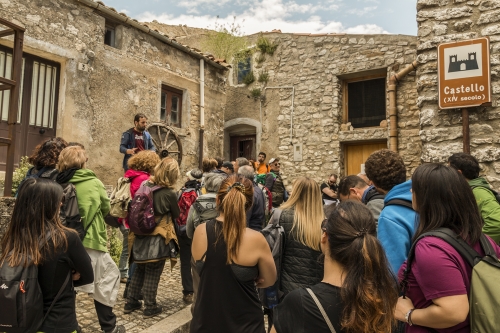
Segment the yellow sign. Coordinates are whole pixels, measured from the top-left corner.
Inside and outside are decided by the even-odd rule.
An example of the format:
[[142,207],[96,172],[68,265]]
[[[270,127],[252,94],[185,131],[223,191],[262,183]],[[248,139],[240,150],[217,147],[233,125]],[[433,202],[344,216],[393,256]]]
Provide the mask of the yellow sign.
[[489,39],[487,37],[464,41],[441,44],[438,47],[438,75],[439,97],[439,105],[440,109],[460,108],[479,106],[486,103],[491,103],[490,64],[489,47]]

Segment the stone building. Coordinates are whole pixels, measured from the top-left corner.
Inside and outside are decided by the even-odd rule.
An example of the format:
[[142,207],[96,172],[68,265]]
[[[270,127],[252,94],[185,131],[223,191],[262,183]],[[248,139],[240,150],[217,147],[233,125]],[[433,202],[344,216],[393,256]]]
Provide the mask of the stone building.
[[[140,112],[147,114],[150,122],[160,122],[170,125],[177,133],[183,149],[182,170],[198,166],[201,112],[204,108],[204,153],[214,156],[222,153],[219,143],[223,136],[223,117],[225,105],[225,85],[228,65],[195,49],[190,48],[159,32],[99,2],[88,0],[1,0],[0,5],[0,14],[3,18],[26,28],[24,43],[24,68],[20,122],[29,125],[25,134],[17,143],[18,157],[30,154],[36,144],[50,137],[60,136],[70,141],[77,141],[85,145],[89,155],[88,165],[105,184],[113,185],[123,172],[121,162],[123,155],[119,153],[119,145],[122,132],[133,127],[133,115]],[[10,76],[8,63],[11,59],[12,39],[2,38],[0,42],[0,75]],[[8,95],[0,92],[0,136],[6,136]],[[0,163],[5,163],[6,147],[0,147]]]
[[[235,65],[229,74],[224,128],[225,134],[224,154],[232,159],[237,155],[249,154],[255,158],[259,151],[265,151],[269,157],[281,157],[283,174],[290,180],[300,175],[308,175],[319,181],[332,172],[340,174],[355,174],[362,171],[364,161],[372,151],[388,147],[390,133],[388,85],[390,76],[414,62],[416,58],[417,37],[400,35],[285,34],[278,31],[250,36],[250,44],[256,45],[265,40],[278,46],[272,55],[256,51],[242,64]],[[403,156],[408,166],[409,174],[420,163],[421,145],[419,134],[419,110],[416,104],[418,95],[414,71],[399,81],[396,96],[397,123],[396,148]],[[243,83],[245,77],[251,71],[256,81],[248,85]]]

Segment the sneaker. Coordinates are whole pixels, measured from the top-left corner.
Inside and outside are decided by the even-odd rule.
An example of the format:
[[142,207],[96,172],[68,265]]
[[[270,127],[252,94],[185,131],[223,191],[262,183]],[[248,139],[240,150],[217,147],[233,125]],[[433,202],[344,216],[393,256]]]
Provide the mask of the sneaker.
[[127,302],[124,307],[124,314],[127,314],[139,309],[142,307],[142,302],[138,301],[137,303]]
[[116,325],[114,329],[110,331],[105,331],[105,333],[126,333],[126,330],[124,326],[122,325]]
[[125,277],[120,279],[120,283],[122,283],[126,284],[128,280],[129,279]]
[[162,313],[162,307],[157,305],[154,307],[143,310],[143,318],[145,318],[145,319],[153,317],[161,313]]
[[193,302],[193,294],[191,293],[189,294],[187,294],[183,295],[183,301],[187,304],[192,304]]

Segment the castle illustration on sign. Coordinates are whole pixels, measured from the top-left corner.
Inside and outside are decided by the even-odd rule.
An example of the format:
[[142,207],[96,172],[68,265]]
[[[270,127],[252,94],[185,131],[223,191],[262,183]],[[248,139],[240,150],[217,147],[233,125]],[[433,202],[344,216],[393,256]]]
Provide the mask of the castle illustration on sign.
[[457,55],[450,55],[449,58],[450,59],[449,64],[448,73],[464,71],[473,70],[479,69],[478,63],[477,61],[476,52],[471,52],[473,53],[468,53],[468,58],[467,60],[463,60],[457,61]]

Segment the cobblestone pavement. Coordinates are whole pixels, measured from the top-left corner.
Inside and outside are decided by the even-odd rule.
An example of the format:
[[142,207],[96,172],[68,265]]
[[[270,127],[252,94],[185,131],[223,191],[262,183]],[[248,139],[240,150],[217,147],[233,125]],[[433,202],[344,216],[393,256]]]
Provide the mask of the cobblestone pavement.
[[[129,314],[124,314],[123,310],[125,302],[122,295],[126,284],[120,284],[120,289],[118,299],[113,311],[117,317],[117,323],[125,326],[127,333],[134,333],[139,332],[153,325],[159,321],[183,309],[186,305],[182,299],[182,288],[180,274],[180,262],[179,260],[171,272],[170,269],[170,263],[167,262],[160,281],[157,298],[158,304],[163,307],[163,312],[159,315],[155,317],[147,319],[143,319],[142,310],[137,310]],[[86,294],[79,293],[76,298],[77,318],[83,333],[92,333],[101,332],[94,306],[93,299]]]

